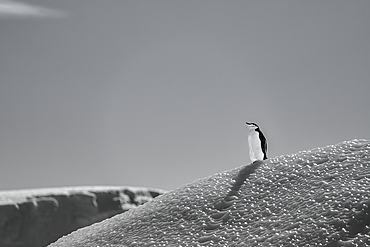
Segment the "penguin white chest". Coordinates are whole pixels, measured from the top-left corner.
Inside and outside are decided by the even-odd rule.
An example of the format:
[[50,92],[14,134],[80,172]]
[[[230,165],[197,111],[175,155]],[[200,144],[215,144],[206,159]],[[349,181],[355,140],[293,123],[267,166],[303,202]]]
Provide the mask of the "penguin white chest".
[[249,146],[249,150],[250,158],[252,161],[253,162],[257,160],[263,160],[264,156],[262,149],[261,142],[261,141],[259,138],[259,133],[255,131],[251,131],[249,134],[248,138]]

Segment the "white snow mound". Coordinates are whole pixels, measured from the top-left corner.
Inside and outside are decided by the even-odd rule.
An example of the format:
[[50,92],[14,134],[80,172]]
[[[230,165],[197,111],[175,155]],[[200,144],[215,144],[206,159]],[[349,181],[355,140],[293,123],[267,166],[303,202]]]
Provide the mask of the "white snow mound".
[[104,221],[81,229],[60,239],[49,247],[94,246],[130,246],[241,246],[365,246],[370,244],[370,140],[355,140],[270,159],[240,167],[201,179],[164,194],[143,205]]

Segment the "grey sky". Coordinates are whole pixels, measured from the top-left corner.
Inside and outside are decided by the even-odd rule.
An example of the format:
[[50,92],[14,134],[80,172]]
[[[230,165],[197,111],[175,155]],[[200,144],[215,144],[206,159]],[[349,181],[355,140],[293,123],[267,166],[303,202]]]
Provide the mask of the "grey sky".
[[24,2],[8,0],[0,0],[0,18],[7,18],[11,17],[18,18],[43,17],[62,17],[66,15],[66,13],[59,11],[35,5],[31,5]]
[[0,3],[0,189],[85,185],[124,185],[145,186],[172,189],[198,178],[248,163],[247,128],[245,121],[257,122],[267,137],[269,146],[269,157],[291,153],[355,138],[370,138],[369,96],[370,86],[370,1],[168,1],[32,0],[17,2],[56,13],[64,13],[64,18],[35,18],[25,15],[21,18],[7,17]]

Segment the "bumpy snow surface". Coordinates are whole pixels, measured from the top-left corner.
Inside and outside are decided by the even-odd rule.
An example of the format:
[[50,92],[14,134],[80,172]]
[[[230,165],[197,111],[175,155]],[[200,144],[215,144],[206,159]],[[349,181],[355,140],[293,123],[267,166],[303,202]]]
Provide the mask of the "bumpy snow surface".
[[196,246],[370,246],[370,140],[353,140],[325,147],[283,156],[251,164],[201,179],[158,197],[152,201],[107,220],[79,230],[49,246],[55,247],[86,246]]

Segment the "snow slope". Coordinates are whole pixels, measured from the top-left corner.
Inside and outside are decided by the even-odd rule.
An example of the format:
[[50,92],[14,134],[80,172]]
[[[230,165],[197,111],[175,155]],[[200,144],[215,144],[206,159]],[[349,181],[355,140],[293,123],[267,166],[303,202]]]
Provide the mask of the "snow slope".
[[79,230],[48,246],[52,247],[91,246],[209,246],[363,246],[370,245],[370,156],[370,140],[352,140],[329,146],[278,157],[248,165],[200,179],[156,198],[150,202],[107,220]]

